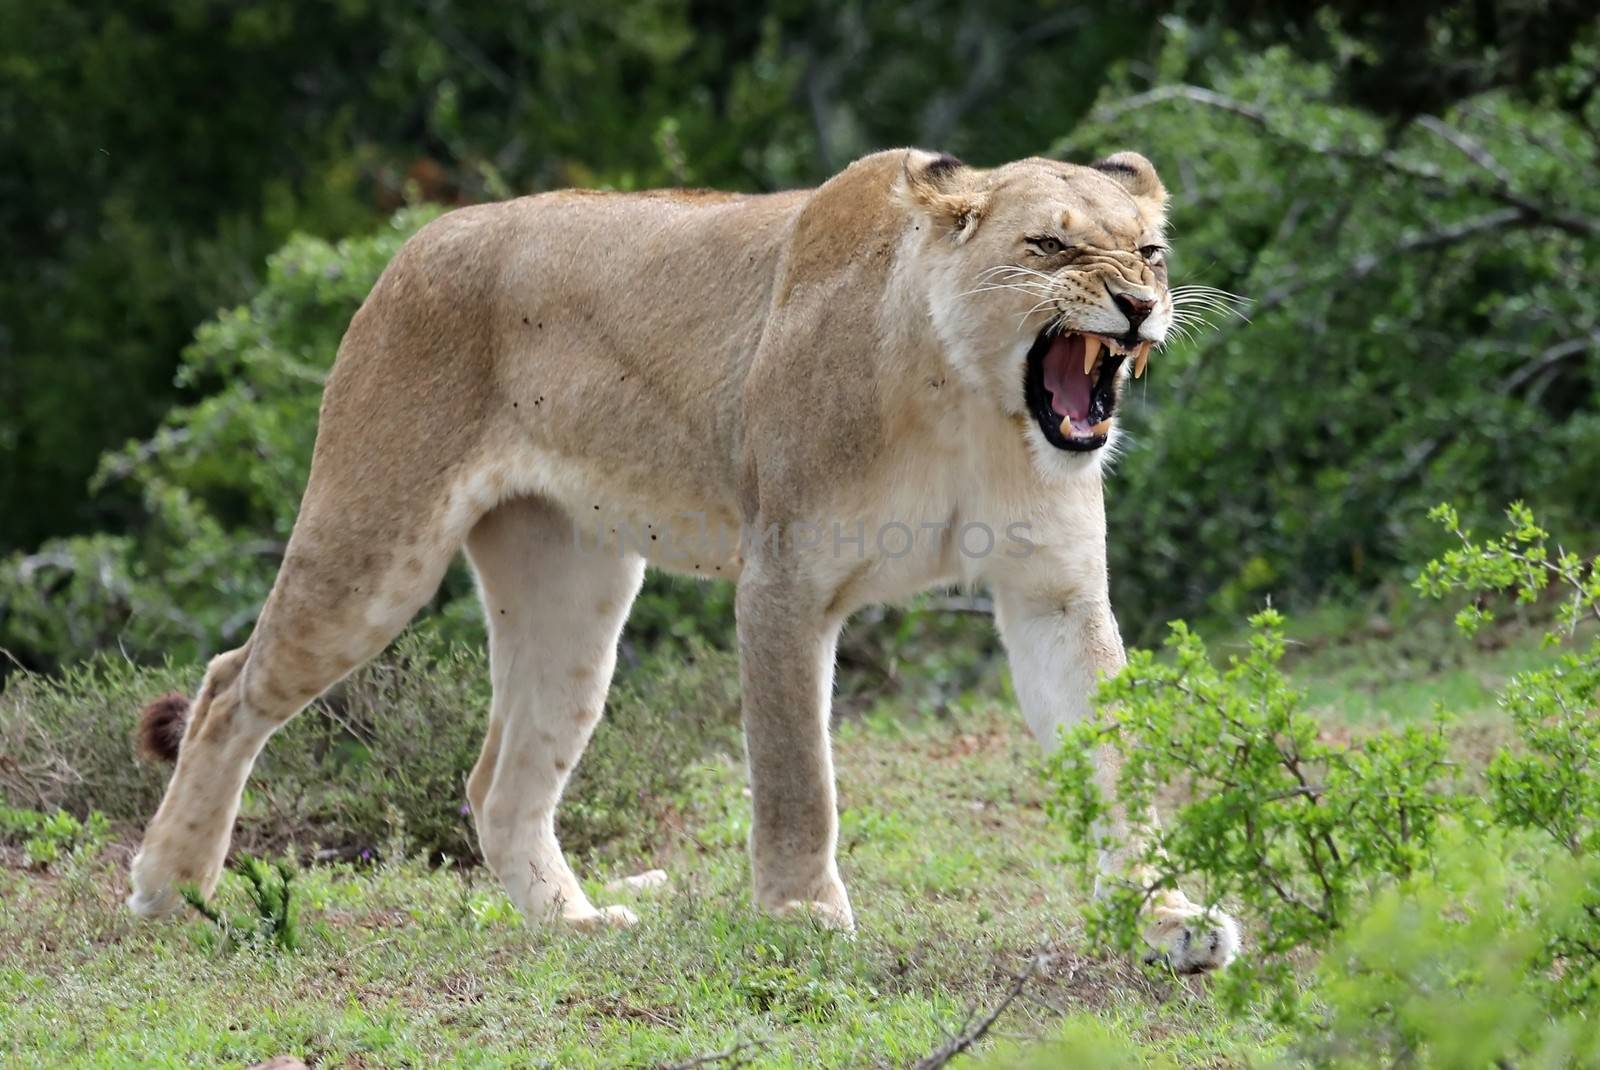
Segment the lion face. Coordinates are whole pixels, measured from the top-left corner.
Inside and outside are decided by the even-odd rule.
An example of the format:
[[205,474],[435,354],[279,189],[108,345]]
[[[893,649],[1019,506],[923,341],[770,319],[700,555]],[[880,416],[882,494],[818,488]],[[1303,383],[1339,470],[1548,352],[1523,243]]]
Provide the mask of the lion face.
[[1050,448],[1077,453],[1097,451],[1110,441],[1120,391],[1129,374],[1142,375],[1151,350],[1163,344],[1173,320],[1164,235],[1166,194],[1150,162],[1136,153],[1121,153],[1086,167],[1034,158],[984,173],[943,157],[907,170],[907,186],[915,201],[935,220],[934,235],[925,248],[930,258],[930,303],[951,350],[1008,412],[1026,414]]

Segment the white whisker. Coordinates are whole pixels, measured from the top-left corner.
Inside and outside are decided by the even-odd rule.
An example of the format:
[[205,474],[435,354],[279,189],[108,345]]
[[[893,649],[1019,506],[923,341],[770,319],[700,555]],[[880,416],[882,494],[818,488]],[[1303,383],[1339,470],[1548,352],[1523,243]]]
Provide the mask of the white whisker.
[[1236,301],[1215,295],[1184,293],[1169,295],[1174,304],[1206,304],[1229,308],[1240,308],[1247,307],[1248,302]]
[[1040,302],[1021,315],[1018,320],[1017,330],[1019,330],[1029,317],[1055,304],[1055,298],[1052,297],[1048,299]]
[[1052,284],[1056,281],[1054,277],[1045,273],[1019,265],[1006,265],[1013,273],[1012,277],[1036,277]]
[[1242,303],[1250,303],[1251,299],[1238,294],[1215,287],[1198,284],[1185,284],[1171,289],[1172,295],[1189,294],[1206,294]]
[[1175,300],[1172,305],[1174,317],[1187,316],[1200,320],[1205,320],[1208,326],[1216,326],[1205,319],[1207,314],[1216,315],[1228,318],[1237,318],[1248,323],[1250,319],[1241,306],[1232,305],[1199,299]]
[[1043,296],[1046,292],[1042,287],[1028,286],[1006,283],[988,283],[961,293],[956,296],[966,296],[988,292],[1007,291],[1012,291],[1034,296]]

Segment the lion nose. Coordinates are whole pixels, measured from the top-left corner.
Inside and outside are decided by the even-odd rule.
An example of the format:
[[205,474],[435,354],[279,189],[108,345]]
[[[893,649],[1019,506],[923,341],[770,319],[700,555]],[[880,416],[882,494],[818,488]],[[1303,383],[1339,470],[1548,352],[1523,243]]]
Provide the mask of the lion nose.
[[1140,298],[1135,298],[1125,294],[1112,294],[1115,306],[1125,315],[1129,323],[1129,334],[1136,332],[1142,323],[1147,319],[1154,307],[1154,301]]

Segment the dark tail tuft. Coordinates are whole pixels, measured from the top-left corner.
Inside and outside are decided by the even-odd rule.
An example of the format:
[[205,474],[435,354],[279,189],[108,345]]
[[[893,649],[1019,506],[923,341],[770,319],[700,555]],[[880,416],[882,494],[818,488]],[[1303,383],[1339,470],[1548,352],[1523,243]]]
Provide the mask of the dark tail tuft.
[[151,700],[139,712],[136,734],[136,753],[143,759],[154,762],[175,763],[190,714],[190,700],[182,694],[172,692]]

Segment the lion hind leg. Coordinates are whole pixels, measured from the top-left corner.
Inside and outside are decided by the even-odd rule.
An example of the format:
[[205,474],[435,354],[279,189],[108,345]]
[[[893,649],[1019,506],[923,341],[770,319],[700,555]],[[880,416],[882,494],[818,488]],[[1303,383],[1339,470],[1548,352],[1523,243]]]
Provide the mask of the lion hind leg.
[[[144,752],[167,757],[181,725],[174,772],[132,865],[129,908],[145,917],[170,913],[181,905],[178,887],[190,883],[209,895],[221,875],[246,778],[268,738],[316,697],[390,643],[436,589],[473,513],[456,495],[438,492],[431,506],[409,509],[378,496],[365,499],[364,509],[318,485],[316,469],[275,585],[246,644],[212,659],[193,705],[166,695],[146,708],[141,727]],[[412,519],[409,530],[395,521],[398,515]],[[393,487],[407,486],[397,475]]]
[[553,819],[559,798],[600,717],[614,666],[619,635],[643,575],[643,559],[599,548],[585,550],[575,541],[571,520],[555,506],[533,499],[515,499],[499,506],[480,521],[467,538],[468,555],[478,577],[489,625],[493,699],[484,748],[467,784],[484,856],[522,913],[532,921],[559,920],[583,929],[632,924],[637,919],[625,906],[593,907],[559,848]]

